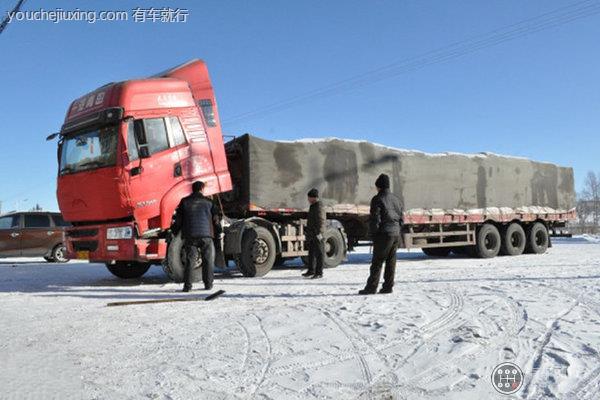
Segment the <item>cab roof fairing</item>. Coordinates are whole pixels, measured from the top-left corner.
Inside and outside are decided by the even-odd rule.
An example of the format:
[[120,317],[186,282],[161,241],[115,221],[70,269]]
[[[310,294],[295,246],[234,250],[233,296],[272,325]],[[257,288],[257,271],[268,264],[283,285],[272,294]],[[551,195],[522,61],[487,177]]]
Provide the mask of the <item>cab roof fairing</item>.
[[125,112],[167,108],[173,108],[190,107],[195,105],[187,82],[179,79],[169,78],[147,78],[149,79],[132,80],[107,84],[79,98],[72,102],[65,118],[65,124],[108,108],[119,107],[123,108]]

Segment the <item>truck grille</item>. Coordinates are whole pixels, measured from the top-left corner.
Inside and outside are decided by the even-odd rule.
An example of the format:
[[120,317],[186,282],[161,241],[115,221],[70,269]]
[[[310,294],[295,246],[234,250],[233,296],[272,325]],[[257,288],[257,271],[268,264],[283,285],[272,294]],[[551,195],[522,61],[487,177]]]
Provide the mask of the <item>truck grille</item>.
[[98,229],[83,229],[79,230],[73,230],[67,231],[67,236],[70,237],[74,238],[87,237],[96,236],[98,233]]
[[74,241],[76,242],[72,242],[73,247],[75,251],[88,251],[92,252],[97,250],[98,245],[98,241]]

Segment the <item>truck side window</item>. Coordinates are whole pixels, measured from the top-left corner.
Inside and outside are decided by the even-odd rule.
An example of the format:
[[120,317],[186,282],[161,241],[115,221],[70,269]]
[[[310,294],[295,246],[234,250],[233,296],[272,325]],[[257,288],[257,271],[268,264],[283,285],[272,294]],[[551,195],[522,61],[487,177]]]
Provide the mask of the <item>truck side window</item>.
[[145,136],[149,153],[151,155],[158,152],[168,149],[169,147],[167,132],[164,119],[162,118],[153,118],[149,119],[144,119],[143,121]]
[[25,222],[24,224],[25,228],[43,228],[50,227],[50,221],[48,215],[38,214],[25,214]]
[[133,121],[129,121],[127,127],[127,148],[129,159],[129,161],[133,161],[139,159],[136,141]]
[[170,137],[171,147],[175,147],[180,145],[186,143],[186,139],[184,134],[180,123],[177,117],[167,117],[167,124],[170,129]]
[[213,105],[211,99],[203,99],[198,102],[198,103],[202,111],[204,118],[206,122],[209,127],[214,127],[216,126],[216,122],[215,118]]

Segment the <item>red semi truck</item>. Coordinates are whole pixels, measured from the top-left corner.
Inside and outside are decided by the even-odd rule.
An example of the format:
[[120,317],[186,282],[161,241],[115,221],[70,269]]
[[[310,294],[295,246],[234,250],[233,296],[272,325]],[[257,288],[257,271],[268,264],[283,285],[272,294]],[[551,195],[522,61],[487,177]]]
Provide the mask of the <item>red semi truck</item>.
[[[47,138],[58,137],[58,161],[57,196],[60,209],[65,219],[73,224],[65,232],[68,257],[105,263],[110,272],[123,279],[142,276],[152,264],[162,263],[172,279],[181,282],[183,274],[181,237],[171,237],[169,232],[175,210],[181,198],[190,194],[192,181],[201,180],[206,183],[205,193],[223,205],[228,218],[223,237],[216,241],[225,260],[233,260],[245,276],[264,275],[276,264],[289,258],[306,256],[304,230],[306,213],[299,203],[287,206],[263,207],[254,203],[255,194],[235,197],[254,179],[271,179],[258,173],[247,160],[252,149],[243,147],[244,138],[224,144],[215,96],[205,63],[197,59],[152,77],[107,84],[76,100],[71,104],[60,132]],[[533,252],[544,252],[549,244],[549,231],[563,226],[575,214],[572,210],[562,211],[537,208],[494,213],[487,208],[479,212],[407,212],[404,217],[405,227],[403,232],[405,247],[422,247],[427,254],[441,256],[464,249],[482,257],[496,256],[503,244],[514,244],[516,255],[527,249]],[[332,205],[328,215],[329,226],[326,233],[326,266],[335,267],[343,261],[348,249],[367,237],[366,229],[368,206]],[[268,189],[273,196],[286,189]],[[303,185],[299,199],[305,200]],[[261,186],[253,182],[253,190]]]

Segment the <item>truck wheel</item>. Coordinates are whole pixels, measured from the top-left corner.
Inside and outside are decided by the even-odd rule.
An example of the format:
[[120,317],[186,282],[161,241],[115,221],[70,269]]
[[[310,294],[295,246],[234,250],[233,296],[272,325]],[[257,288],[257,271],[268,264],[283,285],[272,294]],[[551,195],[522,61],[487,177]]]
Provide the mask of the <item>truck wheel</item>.
[[447,257],[450,253],[452,248],[448,247],[439,247],[437,248],[424,248],[420,249],[428,256],[435,257]]
[[501,247],[500,254],[505,255],[513,256],[522,254],[525,248],[526,244],[526,236],[524,231],[520,224],[516,223],[511,223],[503,230],[502,235],[502,242]]
[[492,258],[498,255],[500,250],[501,244],[501,237],[499,232],[497,228],[492,224],[486,223],[478,230],[477,235],[477,242],[476,244],[477,256],[481,258]]
[[527,238],[526,251],[527,253],[540,254],[544,253],[547,251],[549,244],[549,237],[548,232],[546,228],[542,223],[537,222],[532,225],[528,231]]
[[150,267],[150,264],[146,263],[134,262],[118,262],[115,264],[106,264],[107,269],[114,275],[120,278],[125,279],[131,279],[138,278],[145,274]]
[[244,276],[251,277],[259,276],[260,277],[266,275],[272,268],[274,264],[276,256],[276,246],[275,241],[271,233],[264,227],[258,226],[247,230],[244,234],[242,241],[242,252],[240,258],[240,270]]
[[66,257],[66,253],[65,255],[66,250],[65,246],[61,243],[54,247],[52,251],[51,256],[52,262],[63,263],[65,263],[69,261]]
[[[185,267],[185,261],[186,257],[183,238],[181,237],[181,233],[180,233],[172,237],[168,247],[167,256],[163,262],[163,270],[169,277],[169,278],[175,282],[180,283],[184,281]],[[201,280],[202,272],[202,265],[201,258],[198,257],[196,264],[192,273],[192,282],[197,282]]]
[[343,260],[344,256],[344,240],[342,235],[340,231],[334,228],[330,228],[325,231],[323,235],[324,247],[323,268],[334,268],[338,266]]

